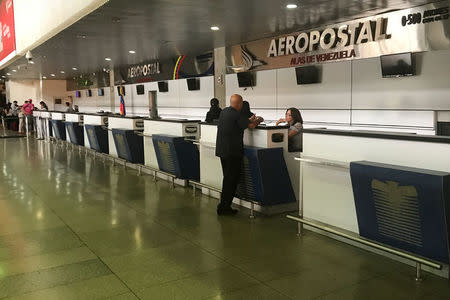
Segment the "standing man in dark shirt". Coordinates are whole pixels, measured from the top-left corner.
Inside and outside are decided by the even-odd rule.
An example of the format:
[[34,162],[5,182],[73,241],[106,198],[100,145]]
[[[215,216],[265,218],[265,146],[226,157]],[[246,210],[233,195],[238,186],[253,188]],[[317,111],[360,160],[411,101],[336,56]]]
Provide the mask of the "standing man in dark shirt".
[[243,137],[245,128],[255,128],[262,120],[262,118],[257,118],[254,114],[249,118],[241,112],[243,101],[241,95],[233,94],[230,99],[230,106],[222,110],[219,118],[216,142],[216,156],[220,156],[223,174],[223,179],[221,199],[217,209],[217,215],[233,215],[237,213],[237,210],[231,208],[231,206],[239,180],[243,153]]

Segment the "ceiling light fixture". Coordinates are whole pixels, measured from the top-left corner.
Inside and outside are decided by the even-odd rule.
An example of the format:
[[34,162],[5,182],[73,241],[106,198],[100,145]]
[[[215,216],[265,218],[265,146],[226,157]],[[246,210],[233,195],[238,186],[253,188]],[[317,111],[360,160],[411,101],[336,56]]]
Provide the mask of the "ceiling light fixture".
[[111,58],[107,57],[104,59],[107,61],[111,61]]
[[75,67],[73,67],[72,70],[76,70],[74,71],[79,70]]
[[217,26],[211,26],[210,29],[214,31],[218,31],[220,28]]
[[64,74],[66,72],[64,71],[60,71],[61,74]]
[[35,62],[33,61],[28,61],[29,64],[35,64]]
[[6,75],[10,76],[12,74],[8,73]]
[[42,76],[42,79],[47,79],[47,77],[46,76]]
[[54,74],[53,74],[49,74],[53,77],[57,76]]
[[11,70],[14,72],[17,72],[17,70],[15,69]]
[[4,75],[2,75],[2,78],[6,78],[6,76]]
[[286,8],[290,9],[294,9],[298,7],[297,4],[288,4],[287,3]]
[[130,50],[129,53],[131,54],[135,54],[137,52],[133,50]]

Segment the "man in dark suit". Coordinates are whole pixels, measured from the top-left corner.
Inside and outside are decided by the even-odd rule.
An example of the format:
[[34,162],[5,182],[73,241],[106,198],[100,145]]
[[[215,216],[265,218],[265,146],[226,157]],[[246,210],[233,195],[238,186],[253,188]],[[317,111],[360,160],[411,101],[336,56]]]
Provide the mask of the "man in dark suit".
[[216,156],[220,156],[223,174],[223,179],[221,199],[217,209],[217,215],[233,215],[237,213],[237,210],[231,208],[231,206],[239,180],[243,155],[243,140],[244,130],[248,128],[254,128],[264,120],[254,115],[250,117],[241,113],[243,102],[241,95],[233,94],[230,99],[230,106],[222,110],[219,118],[216,142]]

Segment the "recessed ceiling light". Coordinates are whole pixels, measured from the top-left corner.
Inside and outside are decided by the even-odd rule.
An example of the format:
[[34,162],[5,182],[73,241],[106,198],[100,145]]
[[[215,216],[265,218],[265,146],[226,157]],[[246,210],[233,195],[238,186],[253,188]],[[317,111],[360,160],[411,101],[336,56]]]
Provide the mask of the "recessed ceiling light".
[[66,72],[64,71],[60,71],[61,74],[64,74]]
[[15,69],[11,70],[14,72],[17,72],[17,70]]
[[6,78],[6,76],[4,75],[0,76],[3,78]]
[[73,67],[72,70],[76,70],[74,71],[79,70],[75,67]]
[[131,54],[135,54],[137,52],[133,50],[130,50],[129,53]]
[[211,26],[210,29],[214,31],[218,31],[220,28],[217,26]]
[[290,9],[294,9],[298,7],[297,4],[288,4],[287,3],[286,8]]
[[12,74],[8,73],[6,75],[10,76]]
[[53,77],[57,76],[54,74],[53,74],[49,74]]
[[36,62],[32,61],[27,62],[30,64],[36,64],[34,63]]
[[107,57],[104,59],[107,61],[111,61],[111,58]]
[[47,79],[47,77],[45,76],[41,77],[44,79]]
[[83,39],[86,39],[87,35],[85,34],[79,34],[78,33],[77,38]]

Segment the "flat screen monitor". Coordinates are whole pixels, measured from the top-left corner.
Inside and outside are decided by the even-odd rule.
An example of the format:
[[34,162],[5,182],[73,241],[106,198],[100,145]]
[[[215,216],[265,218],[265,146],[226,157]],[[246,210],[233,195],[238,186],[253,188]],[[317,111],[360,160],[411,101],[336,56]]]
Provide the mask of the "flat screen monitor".
[[140,84],[142,85],[137,85],[136,87],[137,95],[141,95],[145,94],[145,90],[144,85]]
[[412,76],[414,75],[414,68],[412,58],[412,53],[401,53],[403,54],[398,54],[381,56],[380,59],[381,63],[382,77],[385,78],[395,77]]
[[98,96],[104,96],[104,89],[103,88],[99,88],[98,91]]
[[296,77],[297,83],[298,85],[309,84],[320,83],[320,75],[319,68],[315,66],[305,66],[303,67],[297,67],[296,70]]
[[256,74],[252,72],[239,72],[241,73],[237,73],[238,85],[240,87],[252,87],[256,85]]
[[76,95],[75,96],[76,98],[80,98],[81,96],[81,92],[80,91],[76,91]]
[[187,79],[187,83],[188,89],[189,91],[200,90],[200,82],[199,78],[189,78]]
[[117,86],[117,90],[119,97],[121,95],[120,90],[121,87],[123,88],[123,95],[125,96],[126,95],[125,88],[126,87],[120,86]]
[[168,82],[164,81],[160,81],[159,83],[158,81],[158,88],[159,92],[168,92],[169,88],[168,90]]
[[90,90],[86,90],[86,97],[91,97],[92,95],[92,91]]

